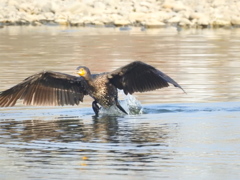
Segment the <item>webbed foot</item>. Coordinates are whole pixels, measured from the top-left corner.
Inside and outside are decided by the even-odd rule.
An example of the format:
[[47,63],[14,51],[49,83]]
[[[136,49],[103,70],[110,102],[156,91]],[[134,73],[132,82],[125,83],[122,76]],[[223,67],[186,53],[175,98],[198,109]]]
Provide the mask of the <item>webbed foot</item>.
[[116,105],[119,109],[119,111],[120,109],[123,113],[128,114],[119,103],[120,102],[116,101]]

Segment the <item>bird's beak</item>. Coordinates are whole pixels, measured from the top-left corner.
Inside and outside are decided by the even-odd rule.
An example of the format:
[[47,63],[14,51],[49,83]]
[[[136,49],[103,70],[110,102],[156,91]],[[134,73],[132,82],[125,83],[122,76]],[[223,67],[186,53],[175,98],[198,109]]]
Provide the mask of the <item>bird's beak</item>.
[[79,76],[83,76],[87,73],[86,72],[83,68],[80,68],[77,72],[77,73]]

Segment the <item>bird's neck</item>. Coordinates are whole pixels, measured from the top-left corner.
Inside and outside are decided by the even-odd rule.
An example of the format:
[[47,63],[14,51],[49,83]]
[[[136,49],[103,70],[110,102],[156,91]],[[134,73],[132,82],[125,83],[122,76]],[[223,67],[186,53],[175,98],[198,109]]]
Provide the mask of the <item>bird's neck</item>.
[[94,82],[93,83],[93,79],[91,75],[89,75],[85,77],[84,78],[89,86],[93,86]]

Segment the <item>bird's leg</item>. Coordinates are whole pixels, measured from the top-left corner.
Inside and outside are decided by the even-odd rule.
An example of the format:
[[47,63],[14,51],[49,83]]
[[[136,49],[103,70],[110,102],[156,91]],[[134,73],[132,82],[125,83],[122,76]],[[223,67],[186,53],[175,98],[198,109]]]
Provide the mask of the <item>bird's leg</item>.
[[119,111],[120,109],[123,113],[128,114],[119,103],[117,99],[116,101],[116,105],[119,109]]
[[97,105],[97,101],[93,101],[92,103],[92,107],[94,111],[96,116],[98,116],[99,111],[100,107]]

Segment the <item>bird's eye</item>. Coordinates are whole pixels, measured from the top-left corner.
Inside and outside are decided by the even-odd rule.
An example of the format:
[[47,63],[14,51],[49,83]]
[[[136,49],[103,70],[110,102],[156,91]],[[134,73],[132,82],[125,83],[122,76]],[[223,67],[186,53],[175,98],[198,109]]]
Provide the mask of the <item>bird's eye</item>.
[[85,73],[85,69],[81,68],[80,71],[83,73]]

